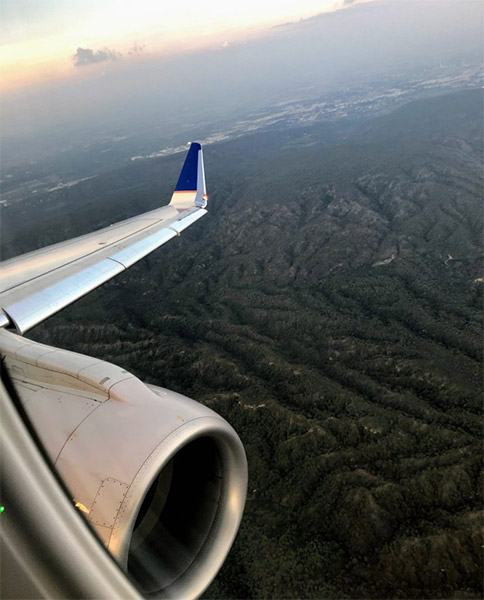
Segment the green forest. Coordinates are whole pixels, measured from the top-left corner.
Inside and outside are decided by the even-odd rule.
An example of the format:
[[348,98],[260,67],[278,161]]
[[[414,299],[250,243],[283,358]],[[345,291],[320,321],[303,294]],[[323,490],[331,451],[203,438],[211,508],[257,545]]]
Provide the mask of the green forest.
[[[249,467],[248,500],[240,531],[223,569],[205,595],[206,599],[280,598],[481,598],[483,577],[482,372],[482,223],[482,89],[415,101],[372,121],[267,130],[204,148],[209,194],[209,214],[181,236],[115,279],[29,333],[34,339],[119,364],[144,380],[183,393],[213,408],[232,424],[245,446]],[[2,258],[100,227],[168,201],[182,159],[180,155],[144,161],[3,210]]]

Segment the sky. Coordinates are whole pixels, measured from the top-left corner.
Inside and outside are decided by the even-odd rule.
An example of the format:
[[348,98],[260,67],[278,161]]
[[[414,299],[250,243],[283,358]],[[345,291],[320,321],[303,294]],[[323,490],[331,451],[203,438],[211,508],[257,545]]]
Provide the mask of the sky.
[[272,110],[282,103],[309,100],[354,89],[362,94],[382,86],[401,86],[401,82],[435,75],[435,69],[461,69],[460,65],[482,63],[482,21],[484,5],[481,0],[242,0],[238,2],[143,0],[0,0],[0,71],[2,160],[47,152],[61,152],[67,147],[86,147],[100,139],[128,136],[145,142],[150,135],[157,143],[172,145],[172,137],[204,130],[252,117],[255,111]]
[[185,0],[181,3],[152,0],[1,0],[0,5],[0,20],[2,27],[0,38],[0,90],[7,91],[64,78],[82,78],[99,63],[131,60],[136,61],[141,56],[167,55],[210,46],[226,46],[246,36],[255,34],[263,28],[347,7],[367,0],[244,0],[236,3],[223,0]]

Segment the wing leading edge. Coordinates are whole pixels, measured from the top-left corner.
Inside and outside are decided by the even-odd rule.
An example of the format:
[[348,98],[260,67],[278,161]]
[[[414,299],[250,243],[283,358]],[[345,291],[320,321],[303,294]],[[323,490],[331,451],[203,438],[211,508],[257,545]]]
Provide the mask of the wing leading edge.
[[205,214],[207,199],[202,149],[200,144],[192,143],[187,155],[170,204],[86,235],[41,249],[3,262],[0,267],[0,327],[14,327],[21,334],[107,281],[177,235]]

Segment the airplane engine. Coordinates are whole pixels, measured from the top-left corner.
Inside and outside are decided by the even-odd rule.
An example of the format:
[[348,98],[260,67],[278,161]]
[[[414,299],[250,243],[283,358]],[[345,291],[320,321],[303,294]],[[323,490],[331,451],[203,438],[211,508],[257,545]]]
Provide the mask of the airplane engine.
[[144,383],[123,369],[96,359],[39,344],[2,329],[0,333],[0,348],[17,392],[38,435],[75,503],[115,559],[145,593],[159,597],[193,598],[201,594],[215,577],[233,542],[241,520],[247,487],[247,466],[243,447],[233,428],[212,410],[177,393]]

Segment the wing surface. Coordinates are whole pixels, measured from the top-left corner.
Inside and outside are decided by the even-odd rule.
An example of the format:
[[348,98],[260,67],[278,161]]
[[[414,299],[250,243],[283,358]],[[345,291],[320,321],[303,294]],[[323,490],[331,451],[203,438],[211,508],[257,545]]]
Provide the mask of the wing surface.
[[170,203],[157,209],[117,223],[103,229],[20,256],[1,263],[0,268],[0,326],[15,327],[21,334],[110,279],[177,235],[205,214],[205,208],[207,200],[202,150],[200,144],[192,142]]

